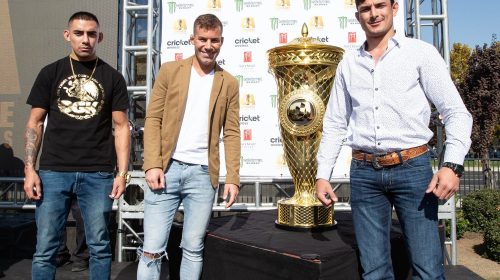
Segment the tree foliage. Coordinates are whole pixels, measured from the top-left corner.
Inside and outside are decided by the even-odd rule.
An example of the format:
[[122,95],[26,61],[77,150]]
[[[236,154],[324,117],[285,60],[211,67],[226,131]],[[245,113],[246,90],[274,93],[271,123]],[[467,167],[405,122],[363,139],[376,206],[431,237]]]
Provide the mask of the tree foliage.
[[489,166],[489,150],[493,141],[496,127],[499,123],[500,117],[500,42],[494,40],[490,46],[485,43],[482,47],[478,46],[474,49],[468,61],[468,71],[463,81],[458,87],[464,101],[474,120],[472,131],[472,150],[477,153],[482,158],[483,172],[485,176],[487,186],[491,185],[493,180],[493,174]]
[[485,44],[481,47],[477,45],[468,62],[469,66],[467,74],[463,82],[459,86],[459,90],[466,105],[473,116],[474,122],[472,136],[472,149],[482,157],[487,158],[489,149],[492,143],[496,125],[499,123],[500,115],[500,51],[498,51],[499,42],[493,42],[491,46]]
[[468,70],[468,61],[471,55],[472,51],[468,45],[459,43],[454,43],[452,49],[450,53],[450,66],[451,76],[453,81],[456,85],[460,85],[464,80]]

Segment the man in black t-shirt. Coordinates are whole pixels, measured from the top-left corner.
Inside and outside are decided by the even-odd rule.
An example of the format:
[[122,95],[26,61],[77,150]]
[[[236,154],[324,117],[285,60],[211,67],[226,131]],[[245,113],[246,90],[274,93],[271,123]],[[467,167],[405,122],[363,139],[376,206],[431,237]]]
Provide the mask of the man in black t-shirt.
[[[86,12],[77,12],[70,17],[63,37],[70,43],[72,51],[70,55],[44,67],[38,75],[27,101],[32,107],[27,124],[25,136],[26,141],[25,176],[24,189],[28,198],[36,201],[37,244],[32,265],[32,279],[54,279],[56,267],[56,255],[67,217],[72,199],[77,198],[84,222],[86,237],[90,253],[90,270],[89,274],[91,279],[109,279],[112,255],[107,227],[109,214],[112,210],[113,199],[119,199],[126,187],[130,142],[130,134],[127,115],[129,100],[125,82],[121,74],[97,57],[96,48],[103,38],[96,15]],[[43,137],[43,141],[38,174],[35,170],[36,161]]]

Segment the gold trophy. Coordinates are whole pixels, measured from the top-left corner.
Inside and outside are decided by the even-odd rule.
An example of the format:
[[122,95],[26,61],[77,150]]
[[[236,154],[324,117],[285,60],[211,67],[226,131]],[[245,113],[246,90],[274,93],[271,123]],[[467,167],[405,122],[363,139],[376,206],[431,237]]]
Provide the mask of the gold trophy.
[[340,48],[323,44],[313,38],[308,37],[308,30],[305,23],[302,28],[302,37],[294,40],[286,45],[270,49],[268,55],[270,71],[276,79],[278,90],[278,110],[281,136],[284,147],[285,158],[291,174],[295,188],[295,192],[293,197],[278,201],[278,217],[275,223],[279,226],[307,229],[311,228],[332,226],[334,222],[333,215],[333,207],[325,208],[315,195],[315,178],[317,170],[316,156],[318,151],[321,135],[323,118],[330,94],[337,66],[343,56],[344,50]]

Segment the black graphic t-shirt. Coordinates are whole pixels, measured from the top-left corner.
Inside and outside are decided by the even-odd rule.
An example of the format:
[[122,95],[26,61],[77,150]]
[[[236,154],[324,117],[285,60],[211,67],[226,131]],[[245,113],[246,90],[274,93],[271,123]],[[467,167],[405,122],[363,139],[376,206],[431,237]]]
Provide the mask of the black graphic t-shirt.
[[48,113],[48,117],[43,142],[43,146],[40,161],[40,170],[69,171],[113,171],[116,160],[112,130],[112,111],[118,111],[128,109],[129,101],[126,84],[122,75],[102,60],[82,62],[71,60],[73,67],[72,71],[69,57],[65,57],[43,68],[40,72],[33,86],[27,101],[31,106],[45,109]]

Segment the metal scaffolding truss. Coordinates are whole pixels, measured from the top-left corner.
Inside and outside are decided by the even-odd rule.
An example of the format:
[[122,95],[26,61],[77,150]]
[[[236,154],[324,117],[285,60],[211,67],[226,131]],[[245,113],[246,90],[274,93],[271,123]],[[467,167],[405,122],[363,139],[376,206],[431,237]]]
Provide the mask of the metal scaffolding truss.
[[[449,69],[450,67],[450,56],[448,26],[448,0],[406,0],[406,18],[407,36],[419,39],[432,41],[433,45],[436,47],[443,57]],[[454,196],[441,206],[439,212],[439,218],[443,221],[449,221],[451,225],[451,230],[450,237],[445,240],[445,249],[444,251],[447,263],[453,265],[457,264],[456,227],[455,198]],[[437,151],[438,155],[442,155],[443,149],[443,125],[439,119],[437,112],[433,114],[433,124],[437,125]],[[426,34],[424,31],[429,31],[432,33]],[[446,247],[450,246],[450,253]]]
[[[122,36],[121,51],[121,72],[126,81],[131,103],[129,117],[132,129],[131,170],[138,169],[142,163],[143,142],[142,144],[143,121],[152,86],[160,67],[161,0],[122,0],[121,32]],[[118,261],[122,261],[126,238],[125,232],[134,232],[126,220],[135,219],[142,214],[135,211],[126,211],[127,204],[122,196],[118,204],[118,235],[117,239],[118,253]],[[133,184],[144,187],[145,183],[142,171],[132,172],[134,179]],[[126,195],[131,196],[131,189],[128,185]],[[136,200],[136,195],[131,199]]]
[[143,147],[142,143],[143,121],[152,86],[160,67],[161,13],[161,0],[122,0],[122,12],[121,20],[122,28],[121,32],[122,36],[121,53],[121,71],[126,81],[131,103],[130,106],[129,118],[131,122],[132,134],[131,169],[138,169],[142,164],[142,153]]
[[[448,0],[406,0],[406,14],[407,36],[422,39],[428,40],[427,38],[423,38],[423,27],[430,27],[432,32],[432,43],[440,52],[448,66],[450,65],[449,48],[448,21]],[[423,14],[423,11],[428,12],[428,14]]]

